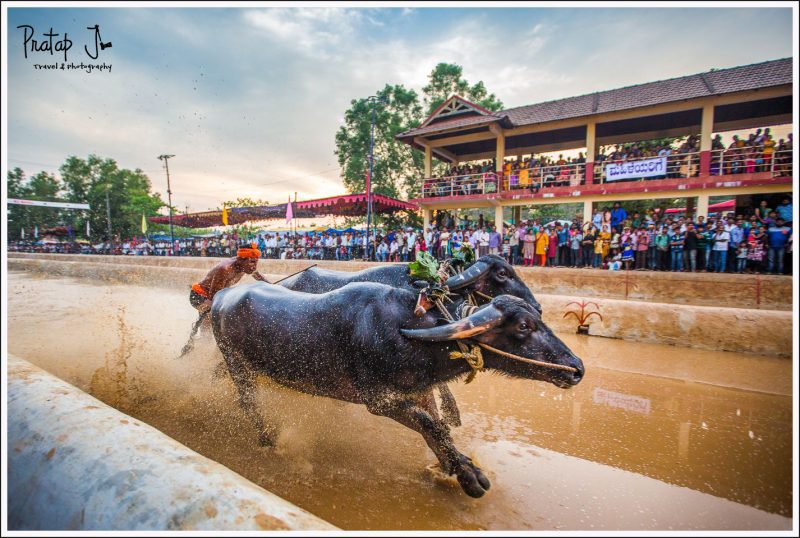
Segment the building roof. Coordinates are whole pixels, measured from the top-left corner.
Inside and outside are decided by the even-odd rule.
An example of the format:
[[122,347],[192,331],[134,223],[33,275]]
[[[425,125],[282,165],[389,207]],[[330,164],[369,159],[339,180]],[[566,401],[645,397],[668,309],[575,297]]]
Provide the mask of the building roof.
[[413,137],[470,125],[479,125],[483,123],[501,122],[514,127],[606,113],[678,101],[784,85],[793,83],[792,70],[792,58],[785,58],[760,63],[706,72],[551,101],[503,110],[482,116],[473,116],[459,120],[445,121],[397,134],[398,139],[412,141]]

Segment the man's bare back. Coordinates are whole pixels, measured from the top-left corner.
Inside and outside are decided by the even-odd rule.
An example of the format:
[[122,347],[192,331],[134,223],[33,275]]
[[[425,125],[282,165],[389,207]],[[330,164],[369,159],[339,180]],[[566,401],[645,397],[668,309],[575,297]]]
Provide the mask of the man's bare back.
[[225,260],[212,268],[203,280],[193,285],[190,294],[190,302],[201,314],[207,312],[210,308],[214,295],[221,290],[237,283],[244,274],[251,274],[255,280],[268,282],[256,269],[258,260],[261,252],[254,246],[240,248],[237,253],[237,257]]

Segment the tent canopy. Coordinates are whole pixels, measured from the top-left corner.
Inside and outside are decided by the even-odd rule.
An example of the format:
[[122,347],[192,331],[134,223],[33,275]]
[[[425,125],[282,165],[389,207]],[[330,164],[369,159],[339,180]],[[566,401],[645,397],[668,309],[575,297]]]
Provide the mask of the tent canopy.
[[[343,216],[355,216],[366,215],[367,197],[366,193],[362,193],[295,202],[293,206],[293,217],[298,218],[314,218],[328,215]],[[238,224],[249,221],[276,219],[285,219],[287,203],[273,205],[238,208],[228,208],[228,224]],[[222,210],[178,215],[173,215],[172,223],[177,226],[193,228],[199,228],[222,225]],[[414,211],[418,209],[416,205],[379,194],[372,193],[372,211],[376,214],[382,214],[393,213],[397,211]],[[149,217],[150,222],[162,224],[169,224],[169,216]]]

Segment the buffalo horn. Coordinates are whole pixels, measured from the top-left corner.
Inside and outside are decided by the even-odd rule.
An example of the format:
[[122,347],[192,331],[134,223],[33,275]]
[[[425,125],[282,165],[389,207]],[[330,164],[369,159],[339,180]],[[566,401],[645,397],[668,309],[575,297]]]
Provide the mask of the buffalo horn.
[[450,277],[445,283],[450,290],[457,290],[473,283],[484,276],[490,269],[489,265],[481,261],[477,261],[463,272],[457,275]]
[[487,306],[464,319],[448,324],[425,329],[401,329],[401,333],[408,338],[429,341],[439,341],[463,339],[481,334],[500,324],[503,320],[503,315],[501,311],[492,306]]

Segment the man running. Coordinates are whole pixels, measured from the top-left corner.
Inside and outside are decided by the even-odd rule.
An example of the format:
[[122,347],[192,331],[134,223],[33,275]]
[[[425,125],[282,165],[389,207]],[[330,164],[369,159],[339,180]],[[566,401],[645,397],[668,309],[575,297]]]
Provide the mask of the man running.
[[249,246],[243,246],[238,249],[236,257],[224,261],[212,268],[203,280],[192,285],[189,298],[190,304],[202,314],[207,313],[210,309],[214,295],[221,290],[237,283],[245,273],[252,275],[254,279],[269,283],[256,269],[261,253],[254,243]]
[[249,246],[243,246],[238,249],[236,257],[224,261],[212,268],[203,280],[192,285],[189,297],[190,303],[200,314],[193,327],[188,341],[182,350],[181,357],[188,353],[194,346],[194,337],[202,323],[210,311],[214,295],[221,290],[237,283],[245,273],[250,274],[257,280],[269,283],[256,269],[261,253],[254,243]]

